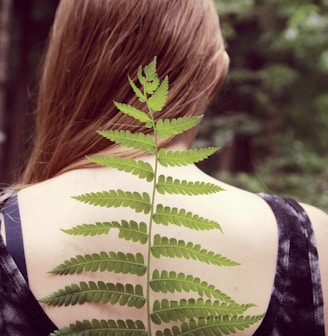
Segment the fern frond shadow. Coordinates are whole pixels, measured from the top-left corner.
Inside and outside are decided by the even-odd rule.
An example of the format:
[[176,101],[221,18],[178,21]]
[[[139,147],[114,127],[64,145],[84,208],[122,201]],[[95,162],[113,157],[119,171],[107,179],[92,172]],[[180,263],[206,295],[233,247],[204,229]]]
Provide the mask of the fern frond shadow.
[[127,335],[140,336],[148,336],[145,326],[143,322],[139,320],[135,321],[131,320],[122,321],[124,320],[100,320],[94,319],[91,321],[86,320],[73,322],[69,327],[65,327],[55,331],[48,336],[89,336],[93,335],[110,336],[123,336]]
[[153,310],[151,315],[152,321],[156,324],[166,323],[172,321],[178,321],[183,322],[187,319],[203,318],[207,318],[210,316],[235,316],[243,313],[248,308],[232,303],[223,303],[219,301],[205,300],[201,298],[196,299],[192,298],[187,300],[182,298],[180,301],[171,301],[164,299],[160,301],[156,300],[153,306]]
[[255,316],[237,316],[227,317],[229,316],[217,317],[200,318],[197,320],[193,319],[188,322],[183,322],[180,327],[176,326],[171,329],[166,328],[162,331],[157,331],[155,336],[187,336],[191,335],[204,336],[217,336],[235,334],[239,330],[244,330],[263,319],[263,315],[259,315]]

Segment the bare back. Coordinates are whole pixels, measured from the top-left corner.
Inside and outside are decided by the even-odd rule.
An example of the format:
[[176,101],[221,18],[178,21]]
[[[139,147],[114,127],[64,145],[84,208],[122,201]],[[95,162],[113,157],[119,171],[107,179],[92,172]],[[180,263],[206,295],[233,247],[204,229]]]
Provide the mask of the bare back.
[[[258,196],[218,182],[203,173],[194,166],[186,168],[171,168],[164,173],[177,178],[197,181],[216,182],[226,190],[213,195],[192,197],[157,195],[156,202],[171,206],[182,207],[189,211],[218,222],[223,231],[197,231],[173,225],[168,226],[154,225],[153,233],[200,245],[208,250],[216,252],[239,263],[239,266],[223,267],[204,265],[193,260],[183,260],[168,258],[152,259],[152,267],[161,270],[167,269],[192,275],[212,284],[241,304],[254,303],[256,307],[249,309],[246,315],[255,315],[264,314],[268,307],[276,270],[278,241],[276,220],[269,206]],[[65,260],[75,256],[104,251],[117,251],[146,254],[146,246],[118,239],[115,229],[108,236],[96,237],[78,237],[65,235],[60,229],[68,229],[75,225],[118,220],[125,218],[149,222],[145,215],[121,208],[101,208],[83,204],[70,197],[89,192],[116,189],[144,192],[149,190],[145,189],[145,183],[132,176],[106,168],[98,169],[83,169],[69,172],[48,181],[20,191],[18,197],[23,229],[24,244],[30,287],[37,298],[41,298],[66,285],[81,281],[127,282],[144,285],[144,281],[135,275],[124,276],[114,273],[83,273],[79,275],[56,276],[46,273]],[[55,308],[45,307],[46,312],[58,327],[62,327],[78,319],[85,318],[121,319],[126,317],[144,320],[145,308],[137,310],[131,308],[106,305],[101,306],[89,304],[77,306]],[[305,206],[311,218],[317,238],[324,296],[326,303],[328,290],[328,249],[324,241],[328,234],[328,220],[326,215],[314,208]],[[250,328],[239,332],[238,335],[252,335],[260,323],[257,323]],[[180,294],[170,294],[165,297],[174,300],[182,298]],[[150,300],[155,300],[157,296],[152,294]]]

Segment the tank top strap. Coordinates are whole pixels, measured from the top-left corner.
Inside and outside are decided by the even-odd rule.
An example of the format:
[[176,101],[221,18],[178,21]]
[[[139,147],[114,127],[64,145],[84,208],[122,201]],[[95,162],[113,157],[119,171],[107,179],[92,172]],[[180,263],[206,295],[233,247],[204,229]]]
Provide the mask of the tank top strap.
[[[19,248],[23,245],[17,199],[17,197],[13,197],[8,200],[5,205],[1,204],[1,213],[6,222],[6,246],[0,233],[0,335],[13,336],[24,335],[43,336],[47,336],[57,328],[46,314],[37,300],[29,288],[27,283],[23,276],[22,267],[26,270],[24,251]],[[15,261],[10,253],[15,253]],[[21,264],[18,268],[17,262]],[[10,251],[8,249],[9,245]]]
[[21,220],[19,211],[17,195],[15,195],[8,199],[2,210],[3,215],[6,234],[6,240],[7,250],[14,260],[16,264],[28,284],[28,278],[26,264],[22,231]]
[[324,336],[324,321],[323,298],[317,249],[312,225],[308,216],[302,207],[295,200],[271,195],[259,194],[270,206],[276,218],[279,236],[278,256],[274,284],[269,306],[265,316],[260,326],[257,330],[254,335],[259,336],[279,335],[284,336],[290,335],[307,336],[311,335]]

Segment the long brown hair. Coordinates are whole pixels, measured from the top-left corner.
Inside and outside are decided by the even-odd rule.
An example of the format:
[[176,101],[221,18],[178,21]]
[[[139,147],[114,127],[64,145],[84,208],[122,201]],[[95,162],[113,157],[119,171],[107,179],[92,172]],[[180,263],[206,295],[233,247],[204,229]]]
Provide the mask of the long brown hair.
[[117,112],[112,100],[132,104],[137,103],[127,81],[128,74],[133,78],[139,66],[148,64],[156,55],[158,60],[158,72],[161,78],[165,75],[169,75],[170,87],[169,97],[165,110],[159,117],[175,117],[202,114],[215,87],[225,74],[227,66],[224,54],[224,46],[214,5],[211,0],[87,0],[80,1],[69,0],[60,0],[45,56],[35,115],[36,121],[33,148],[20,182],[24,184],[39,182],[55,176],[87,155],[95,154],[111,146],[109,142],[98,135],[96,130],[125,128],[134,131],[141,131],[134,120]]

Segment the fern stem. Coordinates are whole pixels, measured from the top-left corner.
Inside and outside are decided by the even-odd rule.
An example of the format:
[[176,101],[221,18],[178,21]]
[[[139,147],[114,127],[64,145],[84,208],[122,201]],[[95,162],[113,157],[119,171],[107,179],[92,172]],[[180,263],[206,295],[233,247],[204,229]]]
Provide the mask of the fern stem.
[[151,196],[151,207],[149,220],[148,235],[149,239],[148,240],[148,245],[147,266],[148,264],[147,273],[147,288],[146,292],[147,304],[147,313],[148,335],[151,336],[152,332],[151,323],[152,325],[151,316],[151,312],[152,310],[150,304],[150,293],[151,289],[150,285],[151,277],[151,256],[152,236],[152,232],[153,216],[155,208],[156,185],[157,181],[158,161],[158,152],[159,154],[158,146],[158,142],[154,116],[153,112],[149,106],[147,96],[145,92],[146,102],[147,106],[150,118],[151,118],[154,135],[155,150],[154,175],[153,186]]

